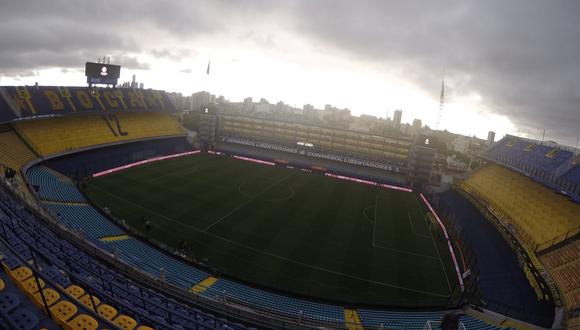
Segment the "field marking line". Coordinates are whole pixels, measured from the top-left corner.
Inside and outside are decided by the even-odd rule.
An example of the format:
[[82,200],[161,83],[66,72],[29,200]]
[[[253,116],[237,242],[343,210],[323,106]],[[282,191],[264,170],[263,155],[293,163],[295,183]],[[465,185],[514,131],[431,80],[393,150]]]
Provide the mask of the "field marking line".
[[411,218],[410,213],[410,212],[407,208],[408,217],[410,224],[412,230],[413,236],[425,238],[429,238],[432,236],[416,233],[416,232],[414,228],[413,221]]
[[[443,263],[441,255],[438,248],[436,244],[432,233],[428,224],[432,221],[428,219],[428,212],[423,213],[423,219],[425,224],[429,231],[430,235],[431,241],[438,257],[440,262],[440,265],[445,276],[448,287],[450,294],[452,294],[452,292],[449,278],[447,272]],[[417,195],[415,195],[415,200],[419,209],[422,209],[423,207]]]
[[374,248],[385,249],[383,250],[388,250],[405,254],[421,257],[428,259],[435,260],[441,260],[436,257],[407,251],[397,249],[384,246],[380,245],[375,245]]
[[161,218],[187,228],[223,241],[251,250],[251,251],[263,254],[289,262],[324,272],[336,275],[354,279],[369,283],[416,293],[432,296],[447,298],[448,295],[409,288],[388,283],[367,279],[352,275],[346,274],[321,267],[307,264],[299,261],[261,250],[252,247],[226,238],[209,232],[205,232],[198,228],[190,225],[185,224],[179,221],[147,208],[136,203],[125,199],[107,191],[97,188],[100,190],[120,200],[134,205],[144,210],[157,215]]
[[[437,247],[432,234],[431,235],[431,240],[440,262],[440,265],[442,269],[445,276],[447,285],[448,285],[448,289],[451,296],[452,292],[450,282],[445,268],[442,260],[441,255],[438,248]],[[425,213],[424,218],[424,220],[427,226],[427,221],[431,221],[427,219],[427,213]]]
[[410,212],[408,208],[407,207],[408,218],[411,228],[413,236],[416,236],[416,232],[415,232],[413,223],[410,216]]
[[206,227],[201,231],[206,232],[213,227],[229,217],[245,207],[250,204],[256,200],[262,195],[282,182],[294,175],[294,172],[290,172],[289,174],[276,181],[265,189],[252,198],[251,198],[246,202],[240,205],[234,209],[211,224]]
[[376,226],[377,220],[376,220],[378,201],[378,193],[375,197],[375,212],[374,217],[373,234],[372,247],[374,248],[378,248],[395,252],[421,257],[434,260],[438,260],[437,259],[436,257],[422,254],[406,251],[379,245],[378,246],[375,242],[376,230]]

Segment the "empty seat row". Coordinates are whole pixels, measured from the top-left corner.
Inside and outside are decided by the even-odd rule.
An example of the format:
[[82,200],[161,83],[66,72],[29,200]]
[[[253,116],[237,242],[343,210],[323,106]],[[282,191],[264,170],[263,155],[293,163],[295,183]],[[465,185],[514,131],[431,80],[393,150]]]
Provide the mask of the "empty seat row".
[[86,201],[80,192],[76,189],[74,185],[70,180],[47,168],[42,166],[34,166],[27,171],[27,175],[30,185],[34,187],[41,199],[52,201],[77,202],[84,202]]
[[[230,322],[190,308],[166,298],[161,294],[157,293],[133,283],[128,279],[101,265],[66,241],[58,238],[55,234],[43,226],[32,216],[10,200],[0,198],[0,218],[3,230],[0,230],[0,235],[7,239],[15,242],[19,240],[31,247],[35,245],[36,257],[50,261],[54,265],[44,267],[43,272],[44,276],[65,289],[82,308],[96,311],[101,317],[110,317],[114,321],[119,317],[114,317],[115,311],[119,314],[124,310],[122,319],[129,320],[127,324],[134,324],[129,319],[143,320],[158,327],[176,329],[246,329],[243,325]],[[16,269],[22,265],[8,259],[3,261],[9,266]],[[84,288],[91,288],[91,295],[83,292]],[[58,306],[66,312],[70,306]],[[71,284],[71,278],[76,284]],[[67,317],[67,321],[73,320]]]

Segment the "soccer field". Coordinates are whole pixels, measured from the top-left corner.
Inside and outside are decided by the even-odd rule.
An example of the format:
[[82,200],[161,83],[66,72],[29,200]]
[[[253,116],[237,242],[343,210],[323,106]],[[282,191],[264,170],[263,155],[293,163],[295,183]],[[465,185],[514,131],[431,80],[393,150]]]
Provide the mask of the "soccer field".
[[[109,208],[115,216],[145,235],[174,247],[186,246],[188,255],[196,260],[204,260],[223,277],[230,277],[260,286],[310,297],[350,304],[409,306],[431,306],[447,304],[455,281],[449,254],[429,228],[429,220],[417,194],[393,190],[327,177],[320,173],[309,173],[296,169],[258,164],[223,156],[198,154],[191,156],[149,164],[90,180],[84,192],[96,205]],[[145,221],[151,222],[150,230],[146,230]]]

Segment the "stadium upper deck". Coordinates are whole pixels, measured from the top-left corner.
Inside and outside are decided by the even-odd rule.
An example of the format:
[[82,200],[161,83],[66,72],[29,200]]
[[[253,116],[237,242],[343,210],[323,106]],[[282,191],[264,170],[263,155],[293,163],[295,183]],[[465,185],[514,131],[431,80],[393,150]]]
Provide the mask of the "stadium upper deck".
[[547,145],[540,141],[528,139],[508,135],[501,140],[485,152],[482,156],[487,159],[508,167],[530,177],[535,180],[540,182],[555,190],[564,192],[569,195],[576,201],[580,201],[580,155],[572,151],[565,147],[556,145]]
[[56,116],[64,114],[83,113],[101,111],[155,111],[172,112],[176,110],[165,92],[156,90],[148,90],[125,88],[97,88],[75,87],[45,86],[6,86],[0,88],[0,122],[6,122],[35,117]]
[[[154,137],[183,135],[184,131],[171,114],[175,109],[165,92],[153,90],[42,86],[7,86],[0,88],[0,121],[7,124],[2,135],[3,145],[7,145],[6,150],[29,149],[41,157],[46,157],[102,145]],[[14,153],[19,157],[5,157],[0,162],[17,170],[36,156],[31,151]]]

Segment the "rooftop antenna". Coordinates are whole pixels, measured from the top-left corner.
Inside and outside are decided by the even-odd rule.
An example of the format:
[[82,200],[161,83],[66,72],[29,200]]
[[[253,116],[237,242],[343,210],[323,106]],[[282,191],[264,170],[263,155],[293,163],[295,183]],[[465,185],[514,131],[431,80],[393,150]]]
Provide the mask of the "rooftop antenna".
[[441,117],[442,119],[442,114],[444,109],[445,101],[445,93],[444,78],[444,74],[443,72],[442,78],[441,91],[440,100],[439,109],[437,117],[436,126],[436,130],[438,130],[440,125]]

